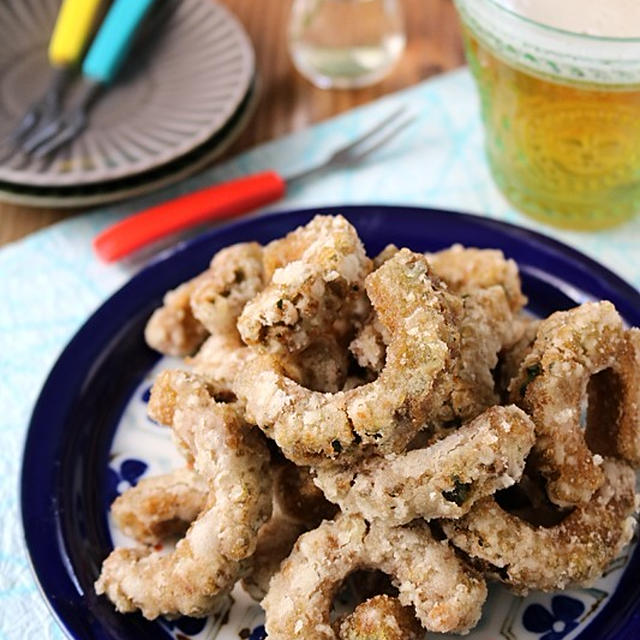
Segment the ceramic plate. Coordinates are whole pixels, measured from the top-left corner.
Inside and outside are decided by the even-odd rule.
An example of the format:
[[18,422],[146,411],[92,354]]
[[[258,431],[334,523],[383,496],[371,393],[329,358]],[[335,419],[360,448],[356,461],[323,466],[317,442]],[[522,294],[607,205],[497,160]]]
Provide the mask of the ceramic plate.
[[[82,639],[96,638],[131,639],[189,636],[221,640],[264,639],[262,610],[237,587],[232,601],[224,602],[219,613],[207,620],[146,621],[139,615],[119,615],[106,599],[95,597],[92,585],[113,543],[127,542],[109,523],[108,506],[114,497],[144,476],[166,471],[180,463],[166,431],[146,418],[145,405],[154,373],[163,366],[176,366],[177,360],[161,359],[144,344],[143,327],[152,310],[159,305],[164,292],[204,269],[214,251],[236,242],[256,240],[265,243],[308,221],[316,213],[344,213],[356,226],[371,255],[390,242],[419,251],[433,251],[458,242],[471,246],[498,247],[519,263],[531,313],[542,316],[593,299],[611,299],[629,324],[640,325],[640,294],[603,267],[578,252],[534,232],[495,221],[457,213],[426,209],[376,206],[361,206],[302,211],[259,217],[213,231],[164,254],[115,294],[86,322],[61,355],[44,386],[33,413],[24,452],[21,503],[26,542],[37,580],[54,614],[71,637]],[[627,640],[640,638],[640,554],[632,545],[591,588],[552,594],[534,593],[518,599],[499,586],[493,586],[480,625],[467,637],[471,640]]]
[[94,184],[53,188],[49,187],[26,187],[0,182],[0,200],[26,206],[65,208],[92,206],[116,201],[140,195],[175,183],[205,168],[222,155],[242,132],[252,117],[260,97],[260,80],[256,77],[243,101],[225,126],[210,139],[189,153],[174,161],[158,168],[127,178]]
[[[31,159],[5,145],[0,148],[0,181],[21,185],[55,187],[96,183],[118,179],[150,171],[184,156],[219,132],[235,112],[246,95],[254,74],[254,52],[244,29],[225,7],[211,0],[167,0],[158,4],[143,27],[117,80],[99,99],[91,110],[88,127],[71,143],[42,160]],[[47,58],[47,45],[61,0],[8,0],[0,5],[0,31],[3,41],[0,51],[0,140],[4,140],[30,105],[47,87],[51,71]],[[66,103],[73,104],[74,96],[72,91]]]

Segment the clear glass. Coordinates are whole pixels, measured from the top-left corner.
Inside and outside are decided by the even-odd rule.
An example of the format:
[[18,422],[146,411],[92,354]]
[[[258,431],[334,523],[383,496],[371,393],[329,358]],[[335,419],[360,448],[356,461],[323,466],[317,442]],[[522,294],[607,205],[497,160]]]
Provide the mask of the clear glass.
[[543,25],[514,13],[493,0],[455,0],[462,20],[467,57],[479,90],[489,163],[495,180],[508,199],[526,214],[556,226],[580,229],[596,229],[616,225],[630,218],[640,210],[640,38],[617,38],[588,36]]
[[314,84],[322,88],[350,88],[366,86],[381,80],[392,68],[401,56],[406,43],[402,10],[400,0],[294,0],[289,26],[289,45],[292,58],[298,70]]

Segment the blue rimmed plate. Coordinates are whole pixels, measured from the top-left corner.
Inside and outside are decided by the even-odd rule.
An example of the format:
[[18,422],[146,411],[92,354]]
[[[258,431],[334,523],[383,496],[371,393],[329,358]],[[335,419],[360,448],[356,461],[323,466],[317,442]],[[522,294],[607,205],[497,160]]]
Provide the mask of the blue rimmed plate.
[[[264,638],[260,608],[237,589],[232,603],[223,604],[219,614],[206,621],[189,620],[148,622],[138,615],[118,615],[106,600],[95,596],[92,585],[113,542],[125,542],[109,523],[107,507],[113,497],[145,475],[167,470],[178,462],[165,432],[146,419],[144,409],[148,388],[154,371],[173,362],[160,360],[143,342],[143,327],[151,311],[159,305],[164,292],[205,268],[213,252],[235,242],[255,240],[263,243],[280,236],[319,213],[343,213],[356,226],[371,255],[390,242],[419,251],[433,251],[458,242],[471,246],[499,248],[519,263],[531,311],[540,316],[593,299],[611,299],[629,324],[640,325],[640,294],[608,270],[578,252],[537,233],[495,221],[452,212],[415,208],[379,206],[350,206],[268,215],[221,228],[179,246],[147,267],[99,308],[70,342],[49,375],[34,410],[24,450],[21,503],[26,542],[36,578],[55,616],[72,638],[131,639],[190,636],[228,640]],[[477,640],[630,640],[640,637],[640,553],[633,547],[591,588],[553,594],[533,593],[525,599],[513,597],[501,587],[492,588],[481,624],[467,638]]]

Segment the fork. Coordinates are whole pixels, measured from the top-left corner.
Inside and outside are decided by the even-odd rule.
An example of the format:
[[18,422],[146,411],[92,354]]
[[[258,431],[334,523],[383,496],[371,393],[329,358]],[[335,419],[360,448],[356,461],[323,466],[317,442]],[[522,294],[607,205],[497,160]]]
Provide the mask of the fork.
[[90,108],[103,88],[113,81],[124,60],[139,26],[156,0],[114,0],[82,64],[83,83],[80,96],[73,108],[65,113],[59,112],[31,134],[21,145],[22,150],[36,158],[42,158],[71,141],[86,127]]
[[9,141],[15,145],[20,144],[35,127],[52,121],[59,116],[63,96],[75,73],[77,64],[81,58],[101,9],[102,0],[64,0],[58,14],[48,49],[48,58],[52,70],[49,84],[44,94],[29,107],[9,137]]
[[204,223],[238,216],[278,200],[285,195],[287,187],[293,183],[334,168],[352,166],[359,163],[387,143],[414,121],[415,116],[402,117],[406,112],[406,106],[401,106],[350,143],[335,150],[323,161],[308,168],[283,176],[275,171],[266,171],[205,188],[139,212],[109,227],[96,236],[93,243],[94,250],[104,262],[116,261],[164,237]]

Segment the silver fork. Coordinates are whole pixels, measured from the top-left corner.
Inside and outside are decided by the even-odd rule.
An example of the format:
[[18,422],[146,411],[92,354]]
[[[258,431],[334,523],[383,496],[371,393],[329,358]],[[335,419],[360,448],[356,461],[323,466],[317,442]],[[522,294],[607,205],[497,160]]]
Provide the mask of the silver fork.
[[335,168],[357,165],[374,152],[383,146],[414,121],[416,116],[411,114],[405,118],[401,118],[407,111],[405,105],[401,105],[391,113],[360,136],[349,143],[335,150],[323,161],[311,167],[284,176],[284,180],[289,185],[293,182],[302,180],[315,174]]
[[402,105],[354,140],[330,153],[325,160],[307,168],[283,176],[272,170],[247,176],[209,187],[150,208],[124,219],[100,233],[94,240],[94,249],[101,259],[107,262],[115,261],[162,239],[192,227],[218,220],[234,217],[279,200],[285,194],[287,186],[316,174],[333,168],[351,166],[358,164],[392,139],[416,118],[412,115],[406,115],[406,107]]

